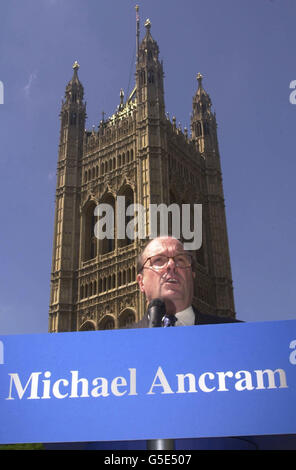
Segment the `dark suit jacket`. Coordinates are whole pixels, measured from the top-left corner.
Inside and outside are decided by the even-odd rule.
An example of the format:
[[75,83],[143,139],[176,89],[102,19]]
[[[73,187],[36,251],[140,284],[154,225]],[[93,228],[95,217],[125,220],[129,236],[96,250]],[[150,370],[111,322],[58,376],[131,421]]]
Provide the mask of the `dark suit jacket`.
[[[206,314],[199,312],[194,306],[193,308],[195,315],[195,325],[204,324],[212,324],[227,323],[231,323],[240,322],[240,320],[235,320],[237,319],[227,317],[217,316]],[[148,328],[149,326],[149,322],[147,312],[142,319],[139,322],[129,325],[128,324],[128,328]]]

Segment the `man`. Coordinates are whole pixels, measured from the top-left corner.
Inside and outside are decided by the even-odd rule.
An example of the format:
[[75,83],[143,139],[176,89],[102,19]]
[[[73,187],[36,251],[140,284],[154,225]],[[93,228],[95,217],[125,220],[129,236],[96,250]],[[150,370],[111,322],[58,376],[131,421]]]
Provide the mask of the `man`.
[[[137,279],[141,292],[145,293],[146,298],[148,303],[155,299],[160,298],[164,301],[166,309],[166,314],[173,319],[174,326],[180,326],[215,323],[224,323],[235,322],[235,319],[204,314],[198,311],[192,306],[193,290],[193,286],[195,275],[193,268],[194,259],[189,251],[184,250],[182,243],[173,237],[163,236],[151,240],[145,248],[138,261],[138,272]],[[146,315],[139,322],[131,327],[142,328],[148,327],[149,323],[148,315],[146,311]]]

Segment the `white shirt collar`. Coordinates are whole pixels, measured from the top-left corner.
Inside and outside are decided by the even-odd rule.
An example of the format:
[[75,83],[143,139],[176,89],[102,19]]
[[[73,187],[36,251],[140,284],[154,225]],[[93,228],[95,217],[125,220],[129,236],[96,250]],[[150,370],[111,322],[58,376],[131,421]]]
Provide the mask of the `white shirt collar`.
[[184,310],[180,312],[177,312],[175,315],[177,319],[175,326],[187,326],[194,325],[195,323],[195,315],[192,306],[190,306]]

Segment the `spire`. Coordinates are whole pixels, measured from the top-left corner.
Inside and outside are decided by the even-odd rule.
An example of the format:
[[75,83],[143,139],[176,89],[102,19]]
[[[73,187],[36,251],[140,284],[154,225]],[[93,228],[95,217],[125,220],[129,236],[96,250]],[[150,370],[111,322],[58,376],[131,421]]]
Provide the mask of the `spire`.
[[[66,87],[65,94],[65,100],[62,100],[62,104],[60,116],[61,120],[61,130],[67,127],[71,128],[71,133],[75,132],[79,127],[79,132],[83,132],[84,130],[86,114],[86,103],[83,102],[84,93],[84,89],[78,77],[78,73],[79,65],[77,61],[75,61],[72,67],[73,69],[73,75],[71,79],[68,83]],[[61,141],[65,142],[64,141],[66,135],[61,131]],[[70,134],[68,136],[70,139]]]
[[[138,108],[143,107],[142,117],[146,114],[150,116],[150,113],[163,119],[165,118],[164,94],[163,83],[163,67],[162,62],[159,61],[159,48],[157,43],[153,38],[151,34],[151,22],[148,18],[145,23],[146,33],[139,47],[138,61],[136,67],[136,76],[137,104]],[[143,88],[146,91],[142,92]]]
[[78,71],[80,67],[80,66],[76,59],[72,66],[73,70],[73,74],[72,78],[67,85],[65,95],[66,101],[70,101],[74,102],[78,100],[78,101],[82,102],[84,94],[84,89],[78,77]]
[[80,67],[79,63],[77,61],[76,59],[72,67],[74,70],[74,72],[78,72],[77,71]]
[[81,84],[78,77],[78,71],[80,67],[80,66],[76,59],[72,66],[73,71],[73,75],[71,80],[70,81],[68,85],[71,85],[75,83],[81,85]]
[[76,59],[72,67],[74,72],[73,74],[72,81],[76,81],[76,82],[80,83],[78,77],[78,71],[80,67],[80,66]]
[[156,41],[153,38],[151,34],[151,22],[149,18],[147,18],[144,25],[146,29],[146,33],[144,39],[143,38],[143,43],[150,43],[155,44],[157,45]]
[[200,72],[197,74],[197,78],[196,76],[198,83],[198,88],[202,88],[202,82],[203,76]]
[[146,29],[147,33],[145,34],[150,34],[151,24],[151,22],[149,18],[147,19],[146,20],[145,25],[144,25]]
[[148,59],[152,59],[158,60],[159,50],[158,44],[157,43],[153,38],[151,34],[151,22],[149,18],[145,20],[145,23],[146,33],[139,47],[139,60],[144,57],[148,55]]
[[197,143],[199,151],[203,154],[208,148],[213,147],[213,142],[216,141],[214,137],[216,134],[216,118],[211,109],[212,103],[210,97],[203,87],[203,75],[199,72],[196,77],[198,84],[198,88],[193,98],[193,110],[191,118],[192,139]]
[[211,114],[211,109],[212,103],[210,98],[207,92],[204,90],[202,82],[203,78],[203,75],[199,72],[196,77],[196,78],[198,82],[198,88],[194,98],[193,99],[193,110],[199,114],[203,115],[205,113]]

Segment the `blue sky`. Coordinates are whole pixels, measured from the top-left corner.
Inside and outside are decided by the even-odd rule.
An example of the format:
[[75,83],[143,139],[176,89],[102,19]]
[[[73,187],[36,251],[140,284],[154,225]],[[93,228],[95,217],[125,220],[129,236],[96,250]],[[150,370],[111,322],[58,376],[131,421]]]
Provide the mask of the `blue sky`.
[[[246,321],[256,321],[296,319],[295,294],[295,242],[296,238],[295,205],[296,197],[295,180],[296,166],[295,137],[296,105],[289,103],[290,81],[296,80],[295,33],[296,4],[294,0],[169,0],[139,0],[142,37],[146,18],[150,18],[152,24],[151,33],[158,43],[164,64],[166,110],[183,126],[189,127],[193,96],[197,87],[196,74],[200,71],[204,76],[204,87],[210,94],[217,119],[237,317]],[[72,64],[77,59],[80,64],[79,76],[84,86],[87,105],[87,128],[99,123],[103,109],[110,116],[119,103],[119,90],[131,91],[134,82],[135,42],[135,2],[124,0],[12,0],[1,3],[0,54],[0,79],[4,85],[4,104],[0,104],[0,171],[1,179],[0,284],[0,334],[39,333],[47,331],[57,157],[59,132],[59,112],[66,85],[72,75]]]

